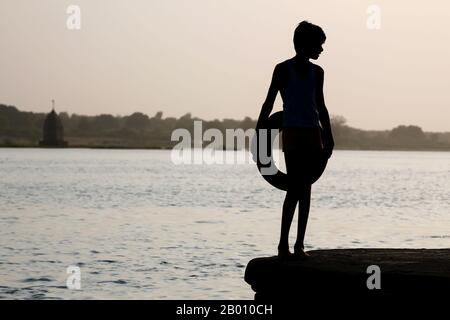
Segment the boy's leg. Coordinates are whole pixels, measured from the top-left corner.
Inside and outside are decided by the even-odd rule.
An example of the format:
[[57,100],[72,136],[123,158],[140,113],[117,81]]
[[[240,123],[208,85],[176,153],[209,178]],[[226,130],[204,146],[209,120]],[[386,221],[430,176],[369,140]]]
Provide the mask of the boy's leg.
[[302,159],[302,163],[301,168],[303,168],[300,174],[301,178],[300,177],[301,183],[299,190],[298,196],[299,202],[299,210],[297,234],[297,239],[294,248],[299,253],[303,252],[304,246],[304,241],[308,219],[310,210],[311,194],[311,181],[312,173],[317,164],[317,161],[319,161],[319,151],[313,150],[309,150]]
[[298,195],[299,201],[299,208],[298,210],[299,214],[298,218],[297,239],[295,245],[295,251],[302,250],[304,249],[304,240],[310,208],[311,185],[304,185],[300,190],[299,197]]
[[281,227],[280,240],[279,244],[278,249],[287,252],[289,248],[288,240],[290,227],[295,213],[295,209],[297,205],[298,199],[298,193],[296,189],[296,152],[285,151],[284,154],[285,161],[288,178],[288,188],[285,199],[283,204],[282,215]]
[[284,201],[282,213],[280,240],[278,247],[278,250],[286,251],[289,249],[289,245],[288,241],[290,228],[293,218],[298,199],[297,194],[294,192],[288,190]]

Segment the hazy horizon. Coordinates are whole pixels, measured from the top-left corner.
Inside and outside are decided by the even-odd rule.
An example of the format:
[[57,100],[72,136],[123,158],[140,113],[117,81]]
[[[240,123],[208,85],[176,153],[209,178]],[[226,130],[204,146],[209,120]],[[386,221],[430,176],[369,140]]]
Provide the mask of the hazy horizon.
[[[381,0],[374,3],[370,1],[346,0],[337,4],[330,0],[311,3],[304,1],[249,1],[238,3],[200,0],[193,3],[179,0],[159,1],[136,0],[131,3],[110,0],[80,1],[50,0],[36,2],[20,0],[3,0],[0,4],[0,35],[4,45],[0,53],[0,103],[17,106],[22,111],[49,112],[52,99],[56,99],[56,111],[89,115],[107,114],[120,115],[141,112],[151,116],[161,110],[165,117],[179,117],[189,112],[194,116],[207,120],[230,118],[243,119],[246,115],[256,120],[267,91],[275,64],[294,56],[292,37],[295,26],[305,19],[322,26],[327,35],[322,56],[315,62],[325,68],[325,96],[330,114],[345,116],[350,126],[367,130],[388,130],[398,125],[418,125],[426,131],[450,131],[450,98],[447,87],[450,65],[447,59],[450,52],[450,22],[447,18],[450,5],[442,0],[438,0],[431,4]],[[67,6],[75,4],[81,8],[81,30],[67,30]],[[376,3],[381,9],[381,30],[369,30],[365,24],[368,18],[367,7]],[[278,96],[274,111],[281,110],[282,101]]]

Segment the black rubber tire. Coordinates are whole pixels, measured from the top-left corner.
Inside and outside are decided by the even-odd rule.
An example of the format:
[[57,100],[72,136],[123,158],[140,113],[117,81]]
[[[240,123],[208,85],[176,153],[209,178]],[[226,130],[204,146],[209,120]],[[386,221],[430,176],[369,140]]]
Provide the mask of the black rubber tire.
[[[276,168],[276,174],[264,174],[261,172],[263,168],[267,168],[271,165],[275,166],[274,160],[272,155],[273,143],[276,137],[272,135],[270,129],[278,129],[280,133],[282,130],[282,124],[283,112],[280,111],[273,114],[261,125],[260,129],[266,129],[268,133],[265,138],[265,141],[260,142],[266,146],[267,154],[270,160],[269,164],[262,164],[260,160],[259,147],[258,141],[262,138],[257,130],[251,144],[251,150],[253,158],[257,165],[258,169],[262,176],[268,183],[277,188],[287,192],[288,184],[287,174]],[[320,178],[324,171],[328,162],[328,158],[323,154],[315,167],[311,173],[311,184],[315,183]]]

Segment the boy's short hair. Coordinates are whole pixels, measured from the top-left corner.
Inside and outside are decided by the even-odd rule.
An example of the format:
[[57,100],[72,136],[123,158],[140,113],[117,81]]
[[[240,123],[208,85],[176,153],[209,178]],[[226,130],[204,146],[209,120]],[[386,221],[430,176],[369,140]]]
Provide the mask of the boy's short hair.
[[300,23],[296,28],[294,34],[294,45],[296,52],[299,52],[302,48],[307,47],[313,44],[315,45],[324,43],[326,39],[326,35],[321,27],[313,24],[305,20]]

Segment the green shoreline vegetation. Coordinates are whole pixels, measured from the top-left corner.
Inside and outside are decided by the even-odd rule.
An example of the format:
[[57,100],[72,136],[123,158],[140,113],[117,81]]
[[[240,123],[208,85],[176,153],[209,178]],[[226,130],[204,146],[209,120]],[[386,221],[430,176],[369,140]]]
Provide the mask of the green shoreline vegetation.
[[[244,120],[226,119],[203,120],[188,113],[178,118],[172,117],[163,118],[163,114],[160,110],[152,117],[139,112],[135,112],[127,116],[115,116],[108,114],[89,116],[60,112],[59,116],[64,128],[64,139],[68,142],[69,148],[97,148],[120,149],[170,149],[179,142],[171,140],[171,133],[178,128],[187,129],[193,137],[194,120],[201,120],[203,130],[211,128],[219,129],[225,138],[225,129],[254,129],[257,121],[245,116]],[[390,130],[364,130],[350,127],[343,116],[332,116],[332,125],[336,149],[347,150],[394,150],[417,151],[450,151],[450,132],[424,132],[420,127],[412,125],[400,125]],[[43,133],[43,124],[47,113],[22,112],[14,106],[0,104],[0,147],[38,147]],[[204,142],[205,147],[211,142]]]

